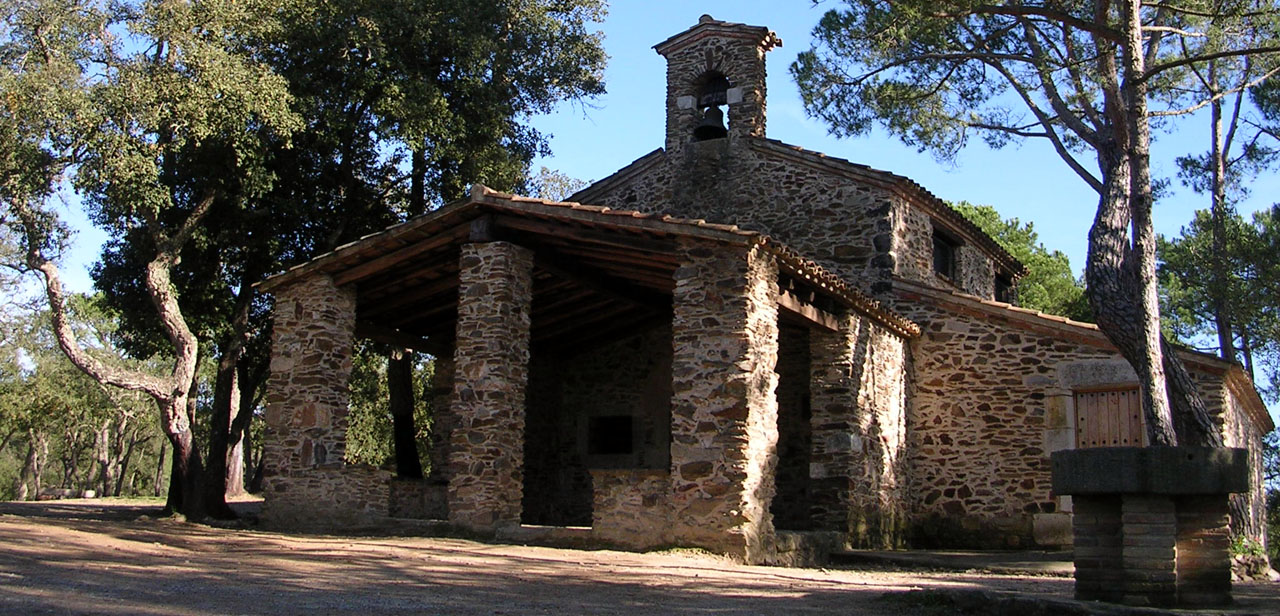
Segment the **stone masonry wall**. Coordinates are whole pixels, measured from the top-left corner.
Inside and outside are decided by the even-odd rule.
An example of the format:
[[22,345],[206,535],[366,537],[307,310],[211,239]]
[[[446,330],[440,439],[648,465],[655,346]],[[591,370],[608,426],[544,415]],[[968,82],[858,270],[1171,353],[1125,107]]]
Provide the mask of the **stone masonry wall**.
[[1223,432],[1225,446],[1249,449],[1250,467],[1250,493],[1231,495],[1233,506],[1231,525],[1233,533],[1239,533],[1266,546],[1267,541],[1266,522],[1266,491],[1263,479],[1262,436],[1248,416],[1240,400],[1223,381],[1222,377],[1209,375],[1193,370],[1207,407],[1217,418]]
[[666,155],[644,173],[605,191],[585,193],[592,204],[691,218],[700,218],[766,233],[845,279],[847,283],[870,293],[877,284],[887,286],[894,269],[889,211],[899,199],[885,189],[859,183],[816,166],[802,164],[741,145],[731,147],[725,139],[690,144],[679,156]]
[[995,269],[992,261],[974,246],[965,243],[958,252],[957,275],[958,279],[956,283],[963,292],[980,297],[990,299],[994,298]]
[[[526,523],[556,525],[592,525],[592,482],[588,469],[669,469],[671,382],[671,326],[664,324],[621,340],[569,356],[534,356],[526,422],[524,519]],[[632,452],[628,454],[592,454],[589,429],[592,417],[632,417]]]
[[640,172],[600,190],[588,189],[578,197],[593,204],[731,224],[768,234],[861,290],[875,294],[888,290],[894,275],[937,287],[959,290],[989,299],[994,295],[994,267],[990,258],[973,245],[963,244],[957,252],[957,279],[946,281],[933,272],[932,217],[887,189],[834,173],[829,168],[780,155],[772,145],[755,146],[723,140],[689,143],[677,154],[659,152]]
[[[564,409],[577,418],[572,427],[579,450],[591,468],[668,469],[670,453],[670,413],[672,396],[671,373],[672,349],[671,326],[666,323],[606,346],[560,361]],[[628,415],[633,417],[633,453],[626,456],[592,456],[588,454],[587,423],[590,417]]]
[[[919,546],[1020,547],[1036,543],[1059,544],[1070,541],[1065,514],[1070,512],[1071,498],[1052,495],[1047,455],[1056,450],[1075,448],[1074,392],[1093,388],[1137,386],[1136,375],[1118,354],[1071,337],[1049,326],[1037,331],[1015,325],[1006,317],[959,307],[944,309],[908,295],[894,306],[922,326],[923,335],[912,343],[914,390],[909,427],[912,462],[912,543]],[[1232,412],[1233,399],[1220,376],[1192,368],[1210,411],[1218,415],[1228,444],[1256,449],[1258,441],[1242,411]],[[1241,496],[1246,502],[1248,534],[1259,538],[1263,503]]]
[[355,306],[355,289],[336,287],[327,276],[314,276],[276,291],[272,355],[266,405],[264,447],[264,520],[273,525],[297,527],[325,527],[369,524],[387,516],[389,473],[375,468],[343,463],[348,413],[348,381],[350,373]]
[[464,244],[460,258],[458,314],[455,354],[455,382],[449,407],[457,422],[450,439],[448,502],[449,521],[464,527],[484,531],[519,525],[521,511],[525,392],[528,379],[532,252],[505,242]]
[[591,473],[594,490],[592,527],[593,536],[605,542],[633,549],[648,549],[670,544],[672,540],[671,511],[671,477],[665,469],[593,469]]
[[776,262],[759,248],[731,250],[682,239],[680,246],[681,264],[676,271],[673,298],[673,378],[671,467],[673,524],[672,537],[675,543],[705,547],[751,562],[765,562],[775,533],[768,507],[773,496],[777,424],[775,364],[777,352]]
[[930,216],[918,208],[902,200],[896,200],[892,213],[896,276],[933,286],[957,290],[991,300],[994,296],[994,266],[991,258],[976,247],[967,243],[961,244],[956,252],[956,274],[954,279],[945,279],[933,270],[933,244],[934,224]]
[[1051,494],[1047,439],[1051,425],[1047,422],[1048,392],[1059,364],[1093,360],[1105,362],[1114,359],[1114,354],[1047,334],[1042,335],[1009,326],[990,316],[938,310],[922,302],[908,301],[895,305],[923,327],[923,335],[911,344],[915,378],[913,402],[908,428],[912,471],[912,544],[921,547],[937,546],[999,548],[1026,547],[1033,544],[1033,524],[1036,514],[1057,512],[1058,504]]
[[932,241],[933,233],[933,223],[928,215],[904,202],[899,200],[894,202],[891,214],[891,221],[894,245],[895,263],[895,274],[903,278],[936,286],[939,284],[937,275],[933,271]]
[[811,331],[812,456],[810,466],[812,513],[817,530],[840,531],[854,547],[889,548],[902,547],[909,508],[907,439],[906,350],[904,340],[858,315],[843,315],[840,332]]

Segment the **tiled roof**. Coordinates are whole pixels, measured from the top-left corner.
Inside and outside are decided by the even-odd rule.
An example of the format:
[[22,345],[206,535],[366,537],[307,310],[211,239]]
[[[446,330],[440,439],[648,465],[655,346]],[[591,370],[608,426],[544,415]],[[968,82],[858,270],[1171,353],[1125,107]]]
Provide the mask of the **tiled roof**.
[[716,20],[709,15],[704,14],[700,18],[698,24],[655,45],[654,50],[663,55],[708,36],[733,37],[748,37],[758,39],[764,44],[766,49],[782,46],[782,40],[776,34],[765,27]]
[[268,291],[295,280],[317,273],[330,273],[358,268],[380,259],[388,259],[396,252],[486,212],[498,212],[571,223],[598,228],[609,228],[697,238],[740,245],[756,245],[776,256],[783,270],[853,309],[874,319],[898,334],[909,338],[919,334],[918,326],[799,254],[763,234],[726,224],[570,202],[560,202],[501,193],[478,184],[472,186],[469,197],[343,246],[259,283],[260,290]]

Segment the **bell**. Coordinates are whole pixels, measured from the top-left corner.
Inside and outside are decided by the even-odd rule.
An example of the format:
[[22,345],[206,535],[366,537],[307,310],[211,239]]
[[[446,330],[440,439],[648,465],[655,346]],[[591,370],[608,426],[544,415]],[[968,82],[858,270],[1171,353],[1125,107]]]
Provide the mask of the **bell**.
[[695,141],[702,141],[727,137],[727,130],[724,125],[724,120],[723,113],[718,107],[712,106],[705,111],[704,116],[698,126],[693,130],[693,137]]

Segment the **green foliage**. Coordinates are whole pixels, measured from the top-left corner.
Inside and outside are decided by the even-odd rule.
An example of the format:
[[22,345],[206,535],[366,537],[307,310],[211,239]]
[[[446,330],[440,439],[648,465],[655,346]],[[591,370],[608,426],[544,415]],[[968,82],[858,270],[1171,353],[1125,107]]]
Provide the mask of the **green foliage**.
[[[1226,298],[1225,306],[1234,330],[1231,337],[1246,366],[1254,371],[1264,397],[1275,402],[1280,394],[1280,315],[1275,300],[1280,294],[1280,230],[1280,206],[1255,213],[1250,222],[1230,210],[1224,219],[1225,245],[1221,254],[1214,251],[1211,235],[1211,217],[1208,211],[1197,211],[1191,224],[1182,228],[1178,237],[1171,239],[1160,237],[1158,247],[1163,323],[1172,337],[1190,344],[1211,338],[1216,344],[1215,298]],[[1226,278],[1218,281],[1212,274],[1213,259],[1221,259]]]
[[[1126,17],[1120,2],[1101,7],[1091,2],[1014,2],[845,0],[825,13],[814,30],[814,48],[801,53],[791,68],[808,113],[826,122],[836,136],[862,135],[879,124],[908,144],[951,161],[975,135],[994,148],[1025,138],[1047,138],[1081,177],[1091,174],[1073,156],[1098,146],[1097,136],[1111,122],[1121,121],[1116,108],[1106,109],[1105,89],[1116,84],[1116,67],[1122,67]],[[1274,56],[1238,53],[1240,49],[1266,48],[1275,40],[1277,15],[1272,2],[1243,0],[1183,11],[1146,3],[1140,8],[1143,26],[1164,28],[1160,35],[1144,37],[1152,110],[1162,106],[1156,120],[1177,113],[1201,99],[1204,62],[1184,63],[1186,59],[1215,57],[1226,49],[1236,52],[1218,60],[1218,72],[1225,75],[1231,63],[1250,63],[1256,76],[1275,64]]]
[[1047,249],[1039,240],[1032,223],[1022,223],[1017,218],[1003,219],[997,210],[988,205],[976,205],[966,202],[949,204],[993,238],[1007,251],[1027,267],[1028,273],[1018,281],[1018,302],[1020,306],[1081,321],[1092,321],[1082,284],[1073,276],[1069,258],[1060,251]]
[[1261,542],[1241,535],[1237,535],[1232,538],[1231,544],[1229,549],[1232,556],[1252,556],[1257,557],[1264,556],[1266,552]]
[[536,174],[528,180],[528,192],[529,196],[556,201],[562,201],[590,184],[586,181],[572,177],[559,171],[542,166]]
[[[376,466],[394,465],[392,418],[388,409],[387,368],[387,349],[381,345],[366,342],[358,345],[353,360],[353,367],[349,383],[350,401],[347,437],[346,456],[347,462],[368,464]],[[433,362],[418,355],[413,368],[413,379],[415,398],[414,422],[416,430],[417,449],[424,473],[430,470],[431,389],[431,382],[434,366]]]
[[[155,405],[143,395],[106,389],[73,366],[58,349],[49,332],[46,313],[10,313],[3,322],[0,340],[0,439],[9,441],[0,452],[0,497],[13,498],[16,478],[21,471],[28,447],[42,440],[48,445],[48,455],[41,473],[43,486],[101,490],[101,468],[96,465],[98,455],[107,455],[115,467],[129,474],[122,483],[123,490],[149,494],[158,448],[162,438],[153,417]],[[100,298],[76,297],[71,305],[73,329],[101,361],[130,365],[111,344],[113,315],[104,309]],[[104,444],[97,439],[103,430],[109,439]],[[130,451],[127,468],[122,467],[126,450]]]
[[[557,101],[602,93],[603,53],[599,36],[586,27],[603,17],[603,4],[597,0],[472,3],[459,0],[292,0],[272,3],[268,24],[237,39],[245,52],[286,83],[291,109],[305,124],[286,139],[261,131],[244,134],[262,148],[263,183],[226,187],[207,216],[218,224],[201,227],[184,247],[173,278],[189,323],[213,356],[227,339],[241,336],[230,327],[243,293],[264,277],[460,195],[468,183],[480,181],[508,191],[521,185],[530,159],[545,148],[544,138],[521,123],[529,114],[548,111]],[[156,249],[148,234],[134,229],[110,240],[93,277],[123,315],[127,349],[144,356],[167,344],[139,274]],[[173,163],[174,176],[185,185],[222,176],[221,168],[238,160],[234,143],[221,140]],[[251,297],[251,356],[264,360],[268,303]]]

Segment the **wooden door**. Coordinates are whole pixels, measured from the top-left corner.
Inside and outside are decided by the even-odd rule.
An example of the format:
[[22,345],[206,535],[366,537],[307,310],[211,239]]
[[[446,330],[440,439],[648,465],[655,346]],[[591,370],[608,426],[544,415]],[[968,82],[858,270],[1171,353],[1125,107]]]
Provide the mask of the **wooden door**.
[[1081,392],[1075,393],[1076,431],[1076,448],[1144,446],[1148,444],[1138,388],[1125,388],[1112,390]]

